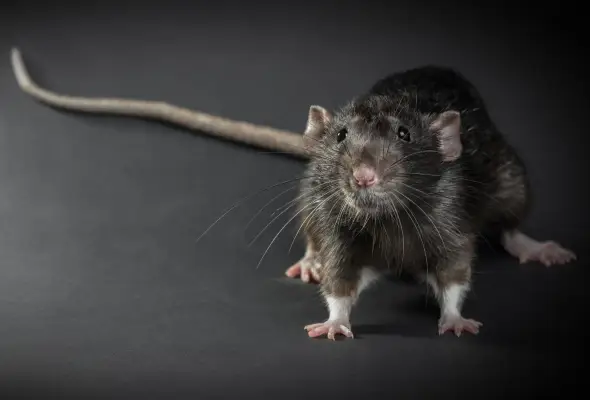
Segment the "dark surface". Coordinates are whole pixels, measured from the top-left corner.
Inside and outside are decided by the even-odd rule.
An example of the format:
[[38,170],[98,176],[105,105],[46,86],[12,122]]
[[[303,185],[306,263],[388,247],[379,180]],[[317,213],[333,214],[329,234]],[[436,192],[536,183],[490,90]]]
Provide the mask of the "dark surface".
[[[446,3],[429,11],[421,5],[369,10],[366,3],[335,11],[324,5],[262,6],[250,10],[223,2],[204,6],[127,4],[99,6],[6,6],[0,17],[0,219],[0,398],[92,397],[117,398],[248,398],[252,395],[279,395],[283,398],[370,398],[382,394],[392,398],[493,397],[502,393],[558,393],[566,382],[573,389],[583,349],[587,278],[587,206],[586,182],[588,117],[580,38],[563,32],[558,9],[542,21],[532,14],[494,20],[492,11],[461,10]],[[260,257],[287,218],[280,217],[250,248],[248,243],[270,219],[270,212],[296,195],[288,191],[243,231],[251,217],[283,187],[267,192],[237,208],[195,245],[198,235],[235,201],[259,189],[297,176],[303,169],[301,162],[154,123],[129,119],[68,114],[40,105],[19,91],[9,65],[9,48],[18,44],[33,77],[45,86],[70,94],[157,99],[237,119],[302,131],[309,104],[337,107],[389,72],[431,62],[458,68],[478,86],[496,120],[529,165],[537,203],[525,229],[534,237],[555,239],[577,251],[580,262],[548,269],[536,264],[521,266],[501,250],[484,247],[466,314],[485,323],[479,337],[439,337],[436,333],[436,308],[425,305],[425,288],[404,281],[385,281],[364,294],[351,319],[359,340],[337,342],[308,339],[302,327],[327,315],[315,288],[282,278],[284,270],[302,254],[300,241],[288,250],[298,225],[291,225],[283,231],[257,269]]]

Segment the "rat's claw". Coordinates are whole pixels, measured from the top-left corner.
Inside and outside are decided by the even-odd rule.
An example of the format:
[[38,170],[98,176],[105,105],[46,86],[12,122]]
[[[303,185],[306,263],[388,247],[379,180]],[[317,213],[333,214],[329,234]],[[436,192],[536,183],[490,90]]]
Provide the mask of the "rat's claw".
[[335,340],[337,334],[343,335],[349,338],[355,338],[350,328],[350,324],[345,321],[327,321],[322,323],[317,323],[305,326],[305,330],[308,332],[308,336],[313,338],[321,336],[326,335],[328,339]]
[[315,268],[311,268],[310,271],[310,273],[312,277],[316,282],[320,282],[320,275],[317,269]]

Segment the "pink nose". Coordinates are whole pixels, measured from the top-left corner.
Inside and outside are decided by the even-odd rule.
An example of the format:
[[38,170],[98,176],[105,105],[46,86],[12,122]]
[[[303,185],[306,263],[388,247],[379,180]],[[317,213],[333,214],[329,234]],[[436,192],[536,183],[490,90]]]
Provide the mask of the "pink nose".
[[353,175],[358,186],[365,187],[370,187],[374,185],[377,181],[375,170],[372,168],[364,165],[357,168],[353,171]]

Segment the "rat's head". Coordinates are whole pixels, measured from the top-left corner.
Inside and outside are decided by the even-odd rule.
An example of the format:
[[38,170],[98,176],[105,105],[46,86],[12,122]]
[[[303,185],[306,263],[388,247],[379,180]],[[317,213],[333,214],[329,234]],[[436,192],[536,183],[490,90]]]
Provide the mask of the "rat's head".
[[460,136],[460,114],[452,110],[426,115],[415,112],[401,100],[378,96],[371,96],[352,102],[334,114],[319,106],[311,106],[305,133],[306,142],[312,153],[312,171],[319,181],[337,183],[341,190],[334,196],[341,196],[342,200],[359,212],[370,214],[390,213],[392,206],[400,202],[415,201],[423,196],[428,187],[436,184],[444,170],[461,155],[462,147]]

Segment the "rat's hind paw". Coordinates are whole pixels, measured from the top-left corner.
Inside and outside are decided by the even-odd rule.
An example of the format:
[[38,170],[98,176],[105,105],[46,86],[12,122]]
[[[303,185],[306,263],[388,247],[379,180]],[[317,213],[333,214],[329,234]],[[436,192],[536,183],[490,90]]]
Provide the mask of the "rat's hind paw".
[[285,274],[289,277],[292,278],[299,276],[302,281],[306,283],[319,283],[321,278],[319,273],[320,265],[313,257],[308,256],[303,258],[299,261],[286,270]]
[[565,264],[577,259],[573,251],[565,248],[556,242],[551,240],[542,242],[534,239],[517,230],[518,231],[506,232],[503,237],[503,243],[504,247],[510,254],[519,259],[520,264],[537,261],[548,267],[555,264]]
[[461,316],[443,316],[439,321],[439,335],[442,335],[448,331],[454,332],[456,336],[460,336],[464,331],[474,334],[479,334],[479,328],[483,325],[481,322],[471,319],[466,319]]
[[322,323],[318,323],[309,325],[304,328],[308,332],[308,336],[312,338],[318,337],[326,334],[328,339],[335,340],[335,336],[339,334],[343,335],[349,338],[354,338],[353,334],[350,327],[350,323],[347,321],[331,321],[329,320]]
[[545,242],[541,242],[522,251],[523,252],[518,256],[520,263],[525,263],[533,261],[537,261],[546,266],[550,266],[556,264],[565,264],[576,259],[576,255],[570,250],[563,247],[559,244],[553,241],[547,241]]

